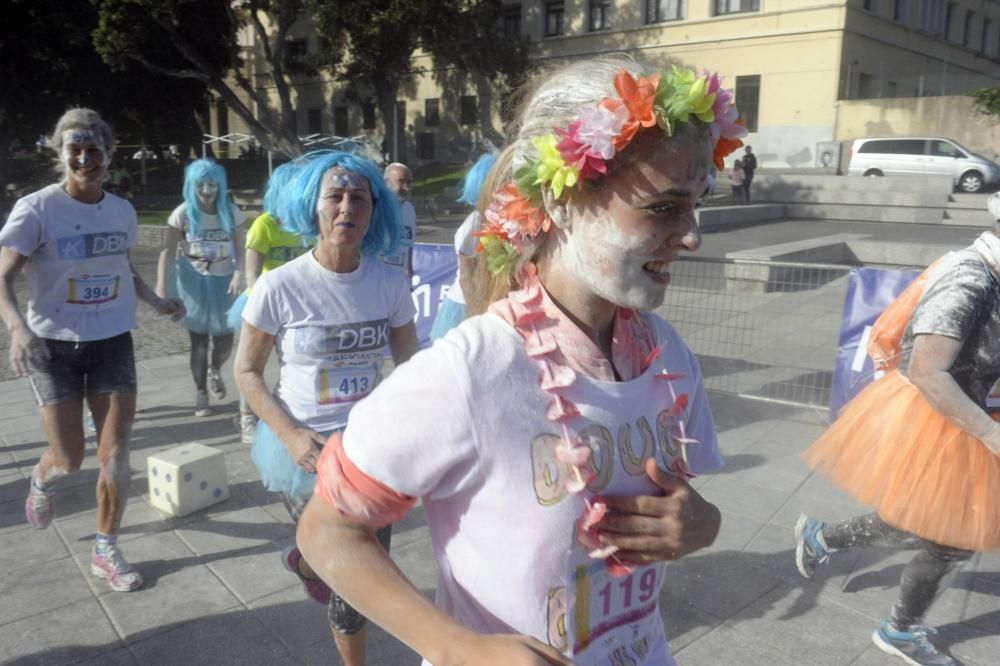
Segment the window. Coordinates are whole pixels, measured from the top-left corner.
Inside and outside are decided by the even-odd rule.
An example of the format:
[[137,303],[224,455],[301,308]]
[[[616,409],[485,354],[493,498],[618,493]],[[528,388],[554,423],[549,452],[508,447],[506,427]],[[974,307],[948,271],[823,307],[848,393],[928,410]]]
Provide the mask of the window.
[[589,31],[596,31],[606,30],[611,28],[611,12],[612,0],[590,0],[589,17]]
[[348,108],[344,106],[334,107],[333,111],[334,135],[343,137],[348,136],[349,132],[348,113]]
[[858,84],[858,90],[857,99],[870,99],[874,97],[873,82],[873,77],[871,74],[859,73]]
[[561,0],[556,2],[547,2],[545,5],[545,29],[544,33],[545,37],[550,37],[563,35],[565,27],[564,22],[564,4]]
[[308,45],[306,39],[293,39],[287,41],[284,53],[284,68],[291,74],[303,74],[307,72],[306,60],[308,53]]
[[898,22],[905,24],[909,24],[910,10],[910,6],[911,0],[897,0],[894,8],[893,19]]
[[309,109],[307,112],[307,134],[318,134],[322,132],[321,109]]
[[987,50],[988,36],[991,30],[991,20],[984,17],[983,22],[981,34],[981,38],[980,51],[985,54]]
[[473,125],[477,123],[478,110],[477,99],[475,96],[462,96],[460,99],[460,124],[465,125]]
[[935,140],[930,142],[930,150],[929,154],[933,156],[948,157],[954,158],[965,156],[954,145],[946,141]]
[[760,5],[760,0],[715,0],[715,15],[721,15],[735,13],[755,11],[759,11]]
[[952,28],[956,10],[956,2],[948,2],[945,13],[943,32],[945,39],[950,39],[951,37]]
[[376,107],[374,103],[369,102],[362,105],[362,128],[366,130],[371,130],[375,129],[376,123],[375,119],[376,111]]
[[502,13],[502,33],[505,38],[510,39],[516,39],[521,37],[521,4],[515,6],[505,7]]
[[858,148],[858,153],[902,154],[915,155],[920,155],[924,154],[924,146],[925,142],[922,140],[910,140],[888,139],[886,140],[877,140],[867,141]]
[[740,113],[740,117],[744,119],[747,131],[756,132],[758,128],[758,114],[760,87],[760,75],[737,76],[735,86],[735,102]]
[[972,31],[972,26],[974,18],[974,12],[970,11],[966,11],[963,27],[962,40],[962,45],[968,47],[971,45]]
[[872,13],[878,13],[879,5],[879,0],[863,0],[863,9]]
[[889,81],[887,84],[888,97],[898,97],[898,83],[894,81]]
[[681,19],[681,0],[647,0],[646,7],[646,23],[654,23]]
[[439,109],[439,98],[427,98],[425,101],[425,115],[424,124],[428,127],[434,127],[439,126],[440,122]]
[[417,155],[418,159],[427,160],[433,160],[435,156],[434,154],[435,146],[435,136],[433,132],[419,132],[417,135]]

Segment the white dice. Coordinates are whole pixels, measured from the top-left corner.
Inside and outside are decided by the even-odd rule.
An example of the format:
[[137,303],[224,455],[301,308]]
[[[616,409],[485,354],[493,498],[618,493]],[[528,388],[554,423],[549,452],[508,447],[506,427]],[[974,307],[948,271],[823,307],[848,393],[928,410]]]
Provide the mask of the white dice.
[[151,456],[147,460],[149,498],[152,506],[169,515],[182,516],[227,499],[229,492],[223,452],[198,443],[188,443]]

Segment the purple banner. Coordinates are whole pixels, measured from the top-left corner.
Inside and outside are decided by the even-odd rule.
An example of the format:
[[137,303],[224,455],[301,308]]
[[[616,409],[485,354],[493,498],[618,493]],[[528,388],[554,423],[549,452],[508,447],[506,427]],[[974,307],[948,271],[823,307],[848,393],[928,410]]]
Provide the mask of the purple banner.
[[836,417],[841,407],[876,377],[874,367],[867,353],[868,340],[872,325],[889,304],[920,274],[916,271],[905,271],[859,268],[853,270],[850,276],[845,297],[831,396],[830,414],[832,419]]
[[430,332],[440,304],[454,281],[457,270],[457,259],[454,247],[450,245],[415,243],[413,252],[414,274],[412,281],[412,298],[418,314],[415,320],[420,349],[431,345]]

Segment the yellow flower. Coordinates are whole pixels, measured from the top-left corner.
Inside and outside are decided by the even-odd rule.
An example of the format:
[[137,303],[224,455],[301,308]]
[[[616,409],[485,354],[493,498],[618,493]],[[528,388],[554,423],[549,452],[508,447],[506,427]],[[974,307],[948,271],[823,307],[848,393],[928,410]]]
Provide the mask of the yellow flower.
[[536,179],[534,184],[549,184],[555,197],[559,198],[565,188],[571,188],[575,186],[579,176],[576,166],[566,165],[557,147],[557,138],[552,134],[542,136],[534,137],[532,141],[538,153],[539,157],[535,165]]

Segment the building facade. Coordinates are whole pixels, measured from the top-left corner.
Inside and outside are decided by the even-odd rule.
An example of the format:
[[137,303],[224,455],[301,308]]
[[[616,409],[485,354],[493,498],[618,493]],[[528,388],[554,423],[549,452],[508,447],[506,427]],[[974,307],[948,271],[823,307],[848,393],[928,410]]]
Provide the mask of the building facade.
[[[745,142],[752,144],[762,166],[793,168],[836,165],[840,142],[859,137],[844,135],[857,127],[857,105],[852,105],[851,123],[842,127],[839,117],[844,100],[874,100],[873,107],[903,98],[961,96],[978,87],[1000,86],[1000,0],[526,0],[506,3],[497,39],[520,37],[528,41],[531,62],[542,63],[624,51],[653,66],[666,67],[672,63],[719,71],[732,89],[751,135]],[[388,141],[390,156],[412,163],[471,160],[489,143],[502,141],[505,98],[488,81],[460,71],[437,70],[429,57],[417,54],[413,77],[403,86],[397,112],[403,121],[400,133]],[[383,136],[375,104],[348,103],[332,81],[297,77],[295,91],[301,134],[368,135],[379,141]],[[299,49],[309,52],[316,38],[304,27],[292,35]],[[220,109],[214,121],[227,123],[227,131],[239,131],[236,119]],[[909,108],[919,114],[920,105],[896,103],[893,108]],[[920,118],[913,118],[899,126],[916,127]]]

